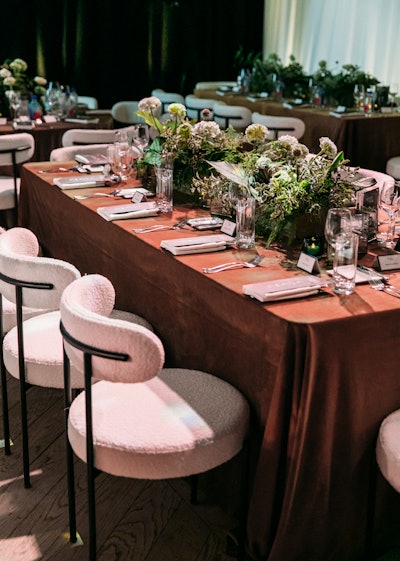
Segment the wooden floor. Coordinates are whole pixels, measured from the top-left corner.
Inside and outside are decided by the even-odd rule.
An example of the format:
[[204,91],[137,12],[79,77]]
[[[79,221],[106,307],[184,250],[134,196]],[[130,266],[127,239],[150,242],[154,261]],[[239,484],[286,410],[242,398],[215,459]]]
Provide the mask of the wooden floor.
[[[29,430],[32,487],[25,490],[21,476],[22,468],[18,389],[18,383],[10,378],[8,386],[9,392],[11,432],[13,444],[11,456],[4,456],[4,450],[0,450],[0,561],[85,561],[88,557],[87,545],[72,546],[66,537],[68,531],[63,404],[62,392],[55,390],[31,387],[28,392]],[[227,533],[237,522],[220,507],[213,505],[207,493],[200,489],[200,505],[194,506],[189,504],[189,484],[183,480],[171,480],[164,482],[139,481],[113,477],[103,474],[96,479],[98,544],[98,561],[229,561],[234,559],[234,547]],[[87,527],[85,465],[77,460],[77,505],[78,529],[83,541],[87,541]]]

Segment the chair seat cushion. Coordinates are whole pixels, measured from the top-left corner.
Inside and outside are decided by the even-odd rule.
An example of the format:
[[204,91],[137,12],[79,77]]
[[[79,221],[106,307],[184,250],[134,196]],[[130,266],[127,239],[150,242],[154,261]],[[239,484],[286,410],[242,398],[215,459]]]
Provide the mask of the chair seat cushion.
[[386,168],[386,173],[395,178],[396,179],[400,179],[400,156],[395,157],[391,158],[387,161]]
[[[147,479],[161,479],[179,477],[206,471],[229,460],[241,450],[247,429],[249,413],[247,401],[233,386],[214,376],[200,371],[180,369],[163,369],[158,377],[144,383],[126,384],[99,381],[92,386],[95,464],[98,469],[114,475]],[[86,436],[84,391],[73,402],[70,408],[68,434],[73,449],[82,460],[86,461]]]
[[[11,209],[15,207],[14,189],[14,179],[10,176],[6,176],[0,175],[0,210],[4,210]],[[19,194],[20,180],[21,179],[17,178],[17,190]]]
[[154,333],[154,328],[147,320],[140,316],[131,312],[124,311],[116,309],[113,309],[109,317],[116,319],[122,320],[137,324],[147,328]]
[[397,410],[385,418],[381,425],[377,441],[376,454],[378,464],[382,474],[391,485],[400,493],[400,410]]
[[[16,305],[4,297],[2,297],[3,324],[3,332],[6,333],[10,331],[16,324]],[[25,320],[40,314],[46,312],[46,310],[38,310],[33,308],[23,307],[23,319]]]

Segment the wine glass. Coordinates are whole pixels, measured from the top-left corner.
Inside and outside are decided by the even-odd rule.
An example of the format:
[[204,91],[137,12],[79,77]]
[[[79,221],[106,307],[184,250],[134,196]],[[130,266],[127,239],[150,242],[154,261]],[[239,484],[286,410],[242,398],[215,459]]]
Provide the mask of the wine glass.
[[107,148],[107,157],[110,169],[118,178],[118,182],[127,181],[133,171],[134,166],[135,154],[129,143],[121,142],[117,142]]
[[395,103],[396,97],[399,91],[399,87],[398,83],[391,83],[389,87],[389,91],[390,107],[393,109],[395,105]]
[[395,244],[395,219],[400,207],[400,186],[398,183],[384,182],[380,189],[378,204],[380,209],[388,215],[387,230],[386,235],[381,242],[384,247],[393,248]]
[[329,261],[333,260],[334,250],[336,239],[339,235],[347,234],[351,234],[352,229],[351,218],[351,213],[349,209],[343,208],[330,208],[328,212],[325,224],[325,238],[328,244],[328,254],[330,253],[328,260]]
[[133,142],[136,147],[139,148],[140,152],[143,153],[145,152],[150,140],[149,133],[149,127],[146,125],[138,124],[135,128],[135,135],[133,139]]

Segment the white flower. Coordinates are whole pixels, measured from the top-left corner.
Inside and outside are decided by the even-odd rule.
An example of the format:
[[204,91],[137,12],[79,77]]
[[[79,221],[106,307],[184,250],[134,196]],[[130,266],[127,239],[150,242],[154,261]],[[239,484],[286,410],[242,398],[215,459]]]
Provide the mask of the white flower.
[[4,67],[0,69],[0,77],[2,78],[6,78],[12,76],[12,75],[11,71],[7,68]]
[[296,144],[298,144],[298,139],[290,135],[281,135],[278,140],[282,143],[286,143],[291,145]]
[[184,119],[186,115],[186,108],[183,104],[179,103],[173,103],[168,106],[168,111],[173,117],[181,119]]
[[201,136],[215,138],[220,134],[221,130],[218,124],[214,121],[200,121],[194,125],[192,130],[192,134]]
[[263,142],[267,139],[269,132],[267,127],[261,124],[254,123],[248,126],[245,131],[245,136],[249,142]]
[[329,158],[334,158],[337,154],[337,148],[336,146],[330,138],[326,137],[322,137],[319,139],[321,151],[322,152]]
[[139,110],[147,112],[152,112],[156,110],[161,106],[161,102],[160,99],[154,96],[144,98],[140,101],[138,106]]
[[40,76],[36,76],[34,79],[34,82],[39,85],[42,86],[46,85],[47,84],[47,80],[44,78]]
[[256,162],[256,166],[258,169],[262,169],[266,168],[269,164],[270,163],[270,159],[265,156],[261,156]]
[[308,156],[309,152],[309,149],[304,145],[300,143],[296,143],[298,144],[292,146],[292,151],[291,149],[293,156],[297,159],[304,159]]
[[27,70],[28,66],[26,62],[22,59],[18,58],[14,59],[10,64],[9,67],[16,72],[24,72]]
[[11,87],[15,85],[16,84],[16,80],[13,76],[9,76],[5,78],[4,79],[3,84],[7,86],[11,86]]

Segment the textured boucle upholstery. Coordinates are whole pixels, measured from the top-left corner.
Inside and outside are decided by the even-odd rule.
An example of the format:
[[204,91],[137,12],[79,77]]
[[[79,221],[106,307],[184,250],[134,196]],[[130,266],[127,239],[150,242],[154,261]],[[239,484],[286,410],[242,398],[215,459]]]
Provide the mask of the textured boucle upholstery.
[[[161,342],[155,334],[141,325],[113,317],[109,317],[113,309],[115,294],[114,288],[109,280],[100,275],[87,275],[69,285],[64,291],[60,305],[61,316],[64,327],[76,339],[94,347],[117,352],[128,353],[132,359],[128,362],[111,361],[97,357],[93,359],[94,378],[125,382],[138,382],[148,380],[157,374],[162,367],[164,360],[164,352]],[[66,345],[66,349],[72,364],[78,368],[83,369],[81,352]]]
[[377,462],[383,475],[390,484],[400,493],[400,410],[397,410],[385,418],[381,425],[377,441],[376,452]]
[[[12,302],[3,297],[2,296],[3,328],[3,333],[6,333],[16,326],[16,305]],[[23,320],[28,319],[46,311],[47,310],[39,310],[32,308],[23,307]]]
[[[23,304],[29,307],[43,309],[58,309],[62,292],[67,285],[80,276],[79,272],[73,265],[60,260],[38,256],[39,246],[36,236],[30,231],[24,228],[13,228],[0,235],[0,271],[4,274],[17,279],[26,281],[51,283],[55,286],[52,290],[34,289],[23,289]],[[4,282],[0,282],[0,291],[10,301],[15,303],[15,287]]]
[[[95,466],[102,471],[116,475],[134,478],[157,479],[180,477],[203,472],[220,465],[234,456],[241,450],[246,433],[249,413],[247,402],[235,388],[218,378],[202,372],[182,369],[165,369],[155,378],[145,383],[129,384],[98,382],[92,388],[95,460]],[[73,450],[81,459],[86,460],[86,438],[84,392],[75,399],[70,408],[68,434]]]
[[[62,322],[68,333],[77,340],[100,349],[127,353],[130,359],[127,363],[93,357],[93,376],[98,380],[92,388],[95,464],[98,469],[116,475],[139,478],[158,479],[183,476],[203,472],[227,461],[240,451],[247,429],[249,413],[247,401],[234,387],[219,378],[203,372],[181,369],[161,369],[164,357],[162,344],[157,337],[146,329],[104,316],[111,306],[114,292],[110,282],[99,275],[88,275],[72,283],[64,292],[60,307]],[[68,433],[72,448],[86,462],[85,392],[83,392],[72,403],[69,413]],[[67,352],[73,362],[82,368],[81,362],[76,360],[80,355],[67,346]]]

